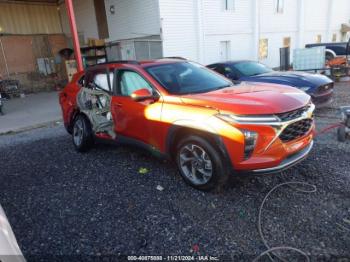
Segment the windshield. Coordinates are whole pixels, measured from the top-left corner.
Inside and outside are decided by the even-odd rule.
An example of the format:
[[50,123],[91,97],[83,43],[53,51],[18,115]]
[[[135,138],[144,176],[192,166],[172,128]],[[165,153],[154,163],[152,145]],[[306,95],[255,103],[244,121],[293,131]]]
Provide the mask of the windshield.
[[251,62],[247,61],[249,62],[242,62],[234,64],[233,67],[237,70],[244,76],[253,76],[271,72],[274,71],[263,64],[255,62]]
[[228,81],[216,74],[205,68],[205,67],[195,63],[189,62],[182,62],[180,63],[165,64],[153,66],[146,68],[146,71],[154,77],[169,93],[174,94],[204,93],[233,85]]

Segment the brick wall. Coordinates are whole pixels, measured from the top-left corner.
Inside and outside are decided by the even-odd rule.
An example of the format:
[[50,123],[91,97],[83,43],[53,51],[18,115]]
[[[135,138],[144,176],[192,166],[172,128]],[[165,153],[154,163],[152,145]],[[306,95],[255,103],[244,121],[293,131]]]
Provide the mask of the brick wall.
[[37,58],[48,57],[57,57],[60,49],[67,48],[67,42],[66,37],[62,34],[55,34],[51,35],[16,35],[0,36],[3,45],[4,55],[0,47],[0,74],[7,79],[7,73],[4,56],[5,55],[10,76],[10,78],[19,80],[24,91],[29,92],[34,92],[53,89],[57,82],[62,82],[65,78],[65,74],[62,70],[62,66],[60,64],[56,64],[57,74],[48,76],[44,76],[38,72]]

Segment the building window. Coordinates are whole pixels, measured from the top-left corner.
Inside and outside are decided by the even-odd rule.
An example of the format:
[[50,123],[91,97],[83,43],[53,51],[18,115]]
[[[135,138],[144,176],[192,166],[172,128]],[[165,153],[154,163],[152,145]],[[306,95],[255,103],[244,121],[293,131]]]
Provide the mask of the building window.
[[283,47],[290,47],[291,45],[291,37],[284,37],[283,40]]
[[276,13],[278,13],[282,14],[284,11],[284,0],[275,0],[276,2]]
[[318,34],[320,35],[317,35],[315,40],[317,44],[318,43],[321,43],[322,39],[322,35]]
[[224,8],[221,8],[225,11],[233,11],[235,8],[235,0],[222,0],[222,7]]
[[335,32],[332,37],[332,41],[335,42],[337,42],[337,35]]
[[259,42],[259,59],[262,60],[267,58],[268,56],[268,39],[260,39]]

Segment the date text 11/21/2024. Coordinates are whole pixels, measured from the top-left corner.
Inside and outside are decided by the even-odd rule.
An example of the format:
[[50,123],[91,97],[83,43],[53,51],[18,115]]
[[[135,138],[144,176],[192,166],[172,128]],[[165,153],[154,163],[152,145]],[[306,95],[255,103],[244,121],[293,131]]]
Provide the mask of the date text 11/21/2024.
[[217,261],[219,260],[218,257],[212,256],[129,256],[127,257],[128,261]]

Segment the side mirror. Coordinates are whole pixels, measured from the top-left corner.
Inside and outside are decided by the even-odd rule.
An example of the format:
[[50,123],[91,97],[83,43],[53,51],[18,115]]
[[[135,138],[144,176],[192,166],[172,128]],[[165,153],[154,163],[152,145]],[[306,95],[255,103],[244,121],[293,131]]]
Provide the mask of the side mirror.
[[133,100],[138,102],[150,99],[154,100],[155,99],[154,95],[150,92],[150,90],[146,88],[142,88],[135,91],[131,94],[131,97]]

